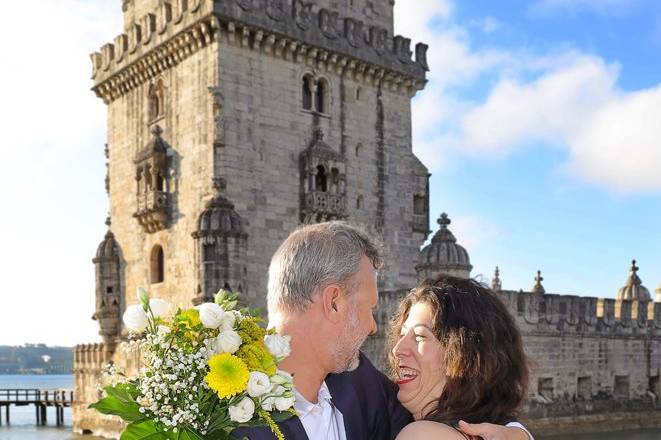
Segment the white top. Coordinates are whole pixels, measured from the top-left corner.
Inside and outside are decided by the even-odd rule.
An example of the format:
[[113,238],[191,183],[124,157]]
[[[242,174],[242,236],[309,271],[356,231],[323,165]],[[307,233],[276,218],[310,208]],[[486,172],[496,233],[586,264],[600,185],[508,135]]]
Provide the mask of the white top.
[[309,439],[346,440],[346,435],[343,416],[341,412],[332,404],[332,397],[328,388],[325,382],[323,382],[318,393],[317,403],[312,403],[308,401],[296,390],[294,408],[298,414],[300,420]]

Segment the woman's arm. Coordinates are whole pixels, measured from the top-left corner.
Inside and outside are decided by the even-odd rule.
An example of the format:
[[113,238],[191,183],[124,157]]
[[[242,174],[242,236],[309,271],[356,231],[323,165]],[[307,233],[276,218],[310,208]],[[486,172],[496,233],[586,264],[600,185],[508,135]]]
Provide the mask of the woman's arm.
[[492,424],[488,423],[470,424],[460,420],[459,428],[463,433],[487,440],[534,440],[533,436],[519,423],[506,426]]
[[441,423],[430,421],[416,421],[406,426],[399,434],[396,438],[396,440],[465,440],[467,436],[465,436],[455,429]]

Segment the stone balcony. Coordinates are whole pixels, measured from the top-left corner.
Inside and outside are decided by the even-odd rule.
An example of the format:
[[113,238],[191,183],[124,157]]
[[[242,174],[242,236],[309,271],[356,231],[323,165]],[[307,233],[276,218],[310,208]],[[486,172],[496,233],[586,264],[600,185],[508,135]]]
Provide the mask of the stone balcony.
[[342,195],[319,191],[312,191],[305,194],[305,203],[304,210],[306,217],[314,221],[323,221],[337,219],[341,219],[346,217],[346,198]]
[[134,214],[147,233],[155,232],[163,229],[167,226],[168,212],[168,196],[166,192],[157,190],[152,190],[144,193],[138,194],[137,201],[137,210]]

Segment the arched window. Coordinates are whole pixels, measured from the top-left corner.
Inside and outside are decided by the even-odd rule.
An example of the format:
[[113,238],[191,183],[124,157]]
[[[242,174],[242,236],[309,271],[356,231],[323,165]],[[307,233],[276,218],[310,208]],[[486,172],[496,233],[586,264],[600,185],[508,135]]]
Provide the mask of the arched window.
[[317,112],[324,113],[328,113],[328,107],[329,89],[328,82],[324,79],[320,79],[317,83],[316,91],[315,96],[315,108]]
[[312,78],[309,74],[303,77],[302,88],[302,103],[303,109],[308,110],[312,110],[312,82],[313,84]]
[[359,157],[361,153],[363,147],[362,143],[358,143],[355,148],[355,153],[356,157]]
[[332,168],[331,171],[331,183],[330,188],[332,193],[339,193],[339,170],[336,168]]
[[151,282],[152,284],[164,282],[164,255],[162,247],[160,245],[156,245],[152,248],[150,260],[151,274]]
[[360,195],[357,197],[356,204],[356,209],[359,210],[363,208],[363,197],[364,196]]
[[327,192],[327,178],[326,174],[325,169],[321,164],[317,168],[317,172],[315,180],[316,191]]

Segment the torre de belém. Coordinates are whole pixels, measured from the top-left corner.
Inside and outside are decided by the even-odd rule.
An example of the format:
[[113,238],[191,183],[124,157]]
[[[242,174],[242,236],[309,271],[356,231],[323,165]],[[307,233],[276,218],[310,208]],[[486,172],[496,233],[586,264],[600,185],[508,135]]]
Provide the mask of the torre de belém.
[[[397,302],[421,278],[441,271],[469,277],[471,268],[468,255],[448,229],[451,220],[444,215],[432,243],[421,251],[429,232],[429,171],[412,153],[411,98],[426,85],[427,46],[393,34],[393,0],[122,0],[124,24],[122,33],[92,56],[94,92],[107,105],[106,186],[110,208],[107,233],[93,258],[96,272],[96,313],[104,343],[77,345],[74,360],[76,400],[73,419],[75,431],[113,436],[122,428],[118,421],[86,408],[99,397],[98,382],[100,371],[110,361],[129,370],[137,368],[137,359],[122,350],[127,334],[120,321],[124,309],[137,301],[135,293],[139,285],[147,288],[152,296],[164,298],[182,307],[210,300],[221,287],[240,292],[243,303],[255,307],[265,307],[268,262],[280,243],[300,224],[338,219],[362,224],[382,237],[387,251],[387,268],[379,277],[379,333],[369,340],[365,350],[377,365],[384,366],[385,328]],[[580,386],[585,397],[620,386],[642,411],[660,413],[645,395],[658,391],[661,356],[661,308],[650,305],[650,321],[622,340],[641,341],[649,352],[644,373],[635,367],[610,367],[606,360],[604,381],[615,381],[611,388],[601,386],[597,363],[567,382],[533,373],[530,396],[546,395],[548,402],[538,398],[531,411],[541,417],[563,416],[546,409],[553,398]],[[539,328],[539,304],[549,294],[502,291],[525,335],[541,335],[529,351],[546,359],[545,338],[555,344],[562,335],[556,324],[589,315],[594,308],[594,326],[586,329],[599,337],[597,304],[571,299],[562,307],[556,298],[544,312],[544,324],[552,327],[546,334]],[[629,348],[623,348],[622,357],[636,357]],[[563,410],[575,414],[574,406]]]

